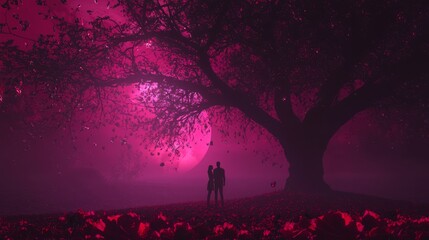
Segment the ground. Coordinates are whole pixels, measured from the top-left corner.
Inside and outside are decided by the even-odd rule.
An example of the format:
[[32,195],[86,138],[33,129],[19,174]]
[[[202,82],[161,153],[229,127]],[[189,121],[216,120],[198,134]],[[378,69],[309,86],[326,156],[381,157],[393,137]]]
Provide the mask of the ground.
[[195,202],[160,206],[108,211],[88,211],[80,210],[63,214],[17,216],[1,217],[0,239],[167,239],[324,239],[429,239],[429,212],[429,206],[427,205],[347,193],[337,192],[327,195],[317,195],[276,192],[255,197],[225,201],[225,208],[207,207],[205,202]]

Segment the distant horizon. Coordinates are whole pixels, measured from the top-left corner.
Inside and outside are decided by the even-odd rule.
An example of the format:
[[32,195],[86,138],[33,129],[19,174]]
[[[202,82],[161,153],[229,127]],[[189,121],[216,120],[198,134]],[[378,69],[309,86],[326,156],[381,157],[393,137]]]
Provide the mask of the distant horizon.
[[[2,192],[7,196],[1,196],[0,205],[0,216],[6,216],[36,214],[49,214],[69,212],[79,209],[90,210],[106,210],[122,209],[183,203],[204,201],[206,196],[205,188],[206,184],[205,179],[197,176],[182,176],[180,181],[173,181],[174,177],[163,179],[162,178],[131,181],[127,180],[123,181],[107,181],[98,185],[86,186],[81,189],[54,189],[50,192],[46,191],[42,194],[30,195],[24,196],[9,194]],[[273,188],[267,178],[263,179],[255,177],[250,178],[242,177],[229,177],[225,189],[225,199],[230,200],[257,196],[268,193],[283,191],[284,186],[284,182],[276,182],[276,187]],[[429,204],[429,198],[420,201],[410,198],[406,198],[396,197],[387,193],[381,194],[376,193],[383,189],[375,189],[365,192],[353,192],[342,189],[333,189],[336,191],[345,192],[382,198],[397,201],[406,201],[424,204]],[[345,185],[353,183],[352,179],[348,181],[342,180]],[[12,196],[13,202],[8,203],[7,199],[11,199]]]

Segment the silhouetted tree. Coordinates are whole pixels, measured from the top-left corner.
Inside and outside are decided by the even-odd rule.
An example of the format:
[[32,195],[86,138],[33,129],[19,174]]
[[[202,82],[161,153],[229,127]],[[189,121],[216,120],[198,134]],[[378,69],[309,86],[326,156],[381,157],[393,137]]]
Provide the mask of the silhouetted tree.
[[[227,115],[230,109],[238,109],[248,121],[258,124],[278,140],[290,165],[285,189],[293,191],[316,191],[329,189],[323,178],[323,155],[332,136],[357,113],[372,107],[382,107],[388,104],[421,103],[428,89],[429,17],[429,4],[418,1],[354,1],[196,0],[156,1],[152,0],[119,0],[114,7],[123,13],[124,19],[100,17],[85,25],[80,18],[70,22],[55,15],[57,32],[51,36],[41,36],[29,50],[21,50],[10,41],[1,43],[1,81],[13,96],[16,86],[40,86],[50,97],[65,100],[64,106],[71,108],[86,103],[81,99],[91,96],[100,98],[106,90],[126,85],[138,85],[145,89],[140,100],[144,106],[157,116],[155,128],[160,136],[179,136],[199,121],[199,114],[205,110]],[[7,1],[4,7],[10,7],[13,1]],[[3,99],[12,98],[5,93]]]

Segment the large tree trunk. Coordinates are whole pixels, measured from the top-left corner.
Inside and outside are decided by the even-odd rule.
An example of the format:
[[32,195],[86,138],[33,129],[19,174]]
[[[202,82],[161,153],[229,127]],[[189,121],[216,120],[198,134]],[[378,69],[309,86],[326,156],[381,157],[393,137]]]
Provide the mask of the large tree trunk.
[[287,159],[289,163],[289,176],[286,182],[285,189],[286,191],[297,192],[329,192],[331,189],[324,179],[323,156],[330,138],[321,137],[311,133],[309,134],[300,134],[289,140],[287,144],[282,144]]

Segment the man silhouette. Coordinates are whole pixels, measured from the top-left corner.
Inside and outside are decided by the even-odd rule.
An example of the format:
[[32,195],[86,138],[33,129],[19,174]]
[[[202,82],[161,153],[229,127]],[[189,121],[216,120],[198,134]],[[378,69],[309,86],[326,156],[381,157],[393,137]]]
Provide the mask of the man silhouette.
[[223,189],[223,188],[225,185],[225,171],[224,169],[220,167],[220,163],[219,160],[216,164],[217,168],[213,171],[215,187],[215,202],[216,208],[218,205],[218,193],[219,191],[220,195],[222,207],[224,206]]

